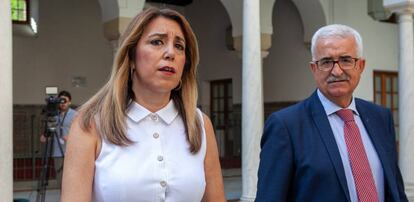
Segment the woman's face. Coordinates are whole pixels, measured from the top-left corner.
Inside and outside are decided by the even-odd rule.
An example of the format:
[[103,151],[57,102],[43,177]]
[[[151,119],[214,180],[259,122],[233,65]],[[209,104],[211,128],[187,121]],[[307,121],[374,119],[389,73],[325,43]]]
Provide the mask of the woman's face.
[[156,93],[165,93],[169,94],[171,90],[177,87],[181,78],[186,60],[185,51],[186,45],[185,38],[180,26],[176,21],[163,17],[157,17],[150,22],[146,27],[136,47],[135,64],[135,70],[133,76],[133,88],[136,93],[134,95],[145,92]]

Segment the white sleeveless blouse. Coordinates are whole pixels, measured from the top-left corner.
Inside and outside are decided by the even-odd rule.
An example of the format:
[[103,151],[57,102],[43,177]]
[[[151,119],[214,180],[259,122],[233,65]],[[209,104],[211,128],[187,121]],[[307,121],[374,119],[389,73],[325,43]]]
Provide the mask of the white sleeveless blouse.
[[205,183],[204,163],[206,148],[206,140],[203,119],[201,111],[197,108],[197,116],[201,119],[202,125],[202,145],[200,151],[194,155],[190,153],[185,131],[184,123],[177,109],[171,100],[168,105],[155,113],[152,113],[140,105],[134,102],[130,105],[127,111],[127,135],[135,144],[123,147],[112,144],[102,139],[102,147],[99,155],[95,163],[95,173],[93,187],[93,201],[102,202],[159,202],[163,201],[170,202],[196,202],[201,201],[205,190],[206,181]]

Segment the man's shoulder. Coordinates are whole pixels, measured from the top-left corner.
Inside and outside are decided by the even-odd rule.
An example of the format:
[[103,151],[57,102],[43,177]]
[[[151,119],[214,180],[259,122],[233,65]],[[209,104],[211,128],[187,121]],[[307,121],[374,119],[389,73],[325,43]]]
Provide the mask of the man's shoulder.
[[77,111],[75,109],[69,108],[67,112],[67,115],[71,117],[74,117],[77,113]]
[[362,109],[362,108],[368,110],[383,112],[387,112],[389,109],[385,107],[378,105],[370,101],[365,100],[360,98],[355,98],[355,103],[357,108]]
[[78,112],[76,110],[70,107],[68,110],[69,113],[72,113],[76,114]]
[[309,97],[304,100],[297,102],[297,103],[287,107],[274,112],[268,117],[278,117],[283,119],[287,119],[292,118],[297,119],[297,118],[305,115],[308,111],[309,105],[312,98],[310,97]]

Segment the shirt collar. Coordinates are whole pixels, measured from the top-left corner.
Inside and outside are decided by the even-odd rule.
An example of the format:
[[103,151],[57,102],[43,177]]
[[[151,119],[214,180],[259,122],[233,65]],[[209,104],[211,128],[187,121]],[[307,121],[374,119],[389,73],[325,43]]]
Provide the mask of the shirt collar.
[[[318,88],[317,90],[317,94],[320,100],[327,115],[328,116],[337,112],[338,110],[343,109],[343,108],[337,105],[331,101],[322,94]],[[358,112],[356,109],[355,100],[353,96],[350,105],[344,109],[351,109],[354,113],[355,114],[359,116]]]
[[153,113],[141,105],[134,101],[128,106],[127,111],[127,116],[135,122],[138,122],[150,115],[156,114],[158,116],[167,124],[171,124],[172,122],[178,114],[178,110],[175,105],[173,101],[174,100],[170,100],[168,104],[157,112]]

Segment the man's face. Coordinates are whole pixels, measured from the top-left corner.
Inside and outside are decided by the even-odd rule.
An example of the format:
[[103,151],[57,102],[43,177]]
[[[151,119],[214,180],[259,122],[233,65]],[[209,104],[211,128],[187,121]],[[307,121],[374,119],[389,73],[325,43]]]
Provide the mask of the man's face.
[[60,110],[65,112],[66,111],[68,110],[71,103],[70,99],[66,96],[61,96],[58,98],[64,99],[67,101],[64,103],[59,104],[59,108]]
[[[323,71],[317,68],[319,63],[311,62],[310,67],[318,87],[323,94],[331,101],[342,107],[347,107],[350,103],[354,89],[356,88],[359,82],[362,71],[363,72],[365,65],[365,59],[360,58],[356,61],[355,68],[344,70],[336,62],[330,71]],[[356,52],[357,45],[355,40],[352,36],[344,38],[332,36],[318,39],[315,45],[315,61],[326,60],[326,59],[331,60],[338,61],[339,58],[357,58],[357,50]]]

